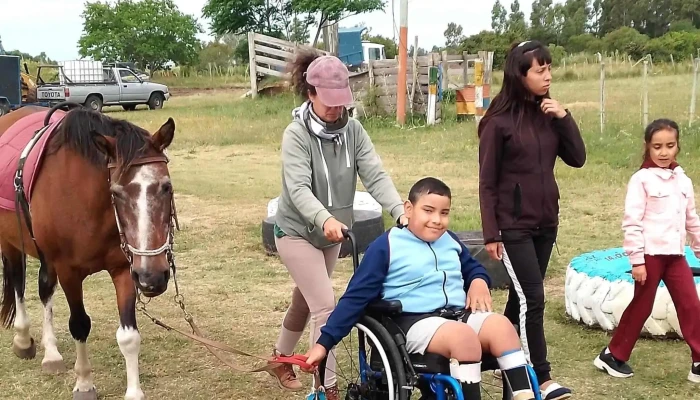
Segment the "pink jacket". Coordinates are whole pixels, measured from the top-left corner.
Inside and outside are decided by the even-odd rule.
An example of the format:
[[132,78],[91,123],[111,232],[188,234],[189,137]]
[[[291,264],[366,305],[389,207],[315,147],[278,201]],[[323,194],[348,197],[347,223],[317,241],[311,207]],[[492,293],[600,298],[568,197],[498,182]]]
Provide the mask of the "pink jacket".
[[644,255],[685,255],[686,231],[690,234],[692,252],[700,259],[700,219],[696,211],[692,181],[679,165],[672,170],[657,167],[640,169],[631,178],[628,185],[623,222],[624,240],[623,247],[633,265],[644,264]]

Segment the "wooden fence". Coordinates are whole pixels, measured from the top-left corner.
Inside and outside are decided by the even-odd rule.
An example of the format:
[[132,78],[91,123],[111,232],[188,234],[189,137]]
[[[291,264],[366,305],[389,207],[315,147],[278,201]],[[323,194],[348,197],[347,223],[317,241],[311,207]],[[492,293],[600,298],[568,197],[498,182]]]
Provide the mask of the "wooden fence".
[[[451,55],[444,52],[419,56],[415,55],[407,59],[407,70],[406,87],[407,99],[405,112],[409,114],[426,115],[429,109],[430,68],[438,68],[442,77],[439,84],[443,91],[467,88],[474,80],[469,77],[474,75],[474,62],[478,59],[485,61],[482,78],[485,85],[490,84],[491,76],[492,52],[481,52],[474,54]],[[383,60],[370,60],[368,71],[350,73],[350,82],[355,101],[353,112],[357,116],[379,113],[395,116],[397,109],[398,77],[398,58]],[[270,76],[286,79],[290,78],[287,69],[288,63],[293,60],[298,49],[312,49],[325,56],[330,52],[256,33],[248,32],[251,96],[256,97],[259,90],[258,83],[262,76]],[[439,122],[442,116],[442,103],[438,97],[433,115],[428,116],[428,120]]]
[[314,50],[321,54],[329,54],[329,53],[312,47],[252,32],[248,32],[249,54],[249,60],[251,91],[251,96],[256,97],[258,93],[258,81],[266,75],[286,79],[290,78],[287,69],[288,63],[293,60],[298,49],[305,49]]
[[[452,55],[443,53],[431,53],[425,56],[418,56],[411,58],[407,61],[407,105],[406,112],[421,115],[425,115],[428,109],[429,81],[429,72],[431,67],[437,67],[441,72],[440,87],[443,93],[449,90],[459,90],[467,88],[474,94],[475,81],[479,81],[488,86],[491,81],[493,52],[479,52],[479,54],[470,54],[465,52],[461,55]],[[370,61],[366,86],[354,85],[353,88],[356,98],[366,108],[370,105],[374,105],[384,114],[395,114],[397,109],[398,75],[398,58],[388,60]],[[477,60],[483,60],[483,76],[476,78],[474,65]],[[435,121],[440,121],[442,112],[442,103],[438,100],[434,117]],[[475,101],[472,97],[471,102]]]

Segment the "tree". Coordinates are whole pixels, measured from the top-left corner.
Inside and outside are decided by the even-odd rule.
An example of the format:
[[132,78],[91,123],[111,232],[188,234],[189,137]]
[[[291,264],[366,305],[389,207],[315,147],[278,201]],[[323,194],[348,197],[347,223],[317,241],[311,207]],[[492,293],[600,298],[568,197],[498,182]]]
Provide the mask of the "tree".
[[511,13],[508,18],[506,25],[506,31],[512,35],[518,37],[522,37],[526,36],[527,30],[527,25],[525,19],[524,13],[520,9],[519,0],[514,0],[511,4]]
[[496,1],[492,9],[492,21],[491,26],[494,32],[499,35],[505,32],[506,28],[507,20],[507,12],[505,8],[501,3],[500,0],[496,0]]
[[446,39],[446,47],[455,47],[459,45],[464,39],[463,32],[463,27],[453,22],[449,22],[447,29],[443,32]]
[[81,57],[90,56],[97,60],[110,61],[122,60],[136,62],[152,71],[162,68],[165,63],[172,61],[178,64],[191,64],[196,62],[200,44],[195,35],[203,32],[194,17],[181,13],[172,0],[146,0],[140,1],[122,0],[114,4],[95,2],[86,4],[82,17],[84,18],[83,31],[78,43]]
[[294,11],[314,15],[320,14],[318,21],[318,27],[314,37],[313,46],[316,46],[321,32],[324,27],[330,23],[336,23],[348,17],[355,15],[378,10],[383,10],[385,3],[381,0],[292,0],[292,7]]
[[277,36],[285,31],[285,22],[290,21],[292,14],[291,0],[208,0],[202,10],[203,16],[211,20],[210,26],[212,33],[222,35],[227,33],[242,34],[252,31],[272,36]]

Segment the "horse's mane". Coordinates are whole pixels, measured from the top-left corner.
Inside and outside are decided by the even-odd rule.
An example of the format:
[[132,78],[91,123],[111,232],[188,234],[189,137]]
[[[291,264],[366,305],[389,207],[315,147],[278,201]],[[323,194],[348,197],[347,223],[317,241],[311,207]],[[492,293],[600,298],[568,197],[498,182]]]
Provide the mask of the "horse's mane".
[[105,167],[107,162],[105,155],[98,146],[95,136],[99,134],[116,139],[115,153],[116,159],[120,173],[126,170],[134,159],[141,155],[147,149],[151,139],[149,132],[127,121],[113,118],[93,110],[82,108],[77,108],[68,112],[57,127],[50,144],[49,152],[54,152],[65,146],[77,152],[83,157],[97,167]]

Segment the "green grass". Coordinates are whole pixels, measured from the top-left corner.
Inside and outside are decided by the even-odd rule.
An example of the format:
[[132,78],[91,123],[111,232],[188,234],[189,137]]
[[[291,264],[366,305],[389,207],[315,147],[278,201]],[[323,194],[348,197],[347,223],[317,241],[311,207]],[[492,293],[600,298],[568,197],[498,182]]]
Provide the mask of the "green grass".
[[[241,91],[184,97],[176,95],[162,110],[127,112],[107,110],[112,116],[129,119],[153,132],[172,115],[178,129],[169,153],[182,231],[176,237],[179,282],[191,313],[207,336],[258,354],[270,354],[294,285],[278,259],[266,255],[261,244],[260,222],[266,216],[267,202],[280,192],[279,149],[283,128],[288,124],[295,101],[292,96],[240,100]],[[556,172],[562,195],[559,246],[552,256],[547,283],[546,328],[554,377],[572,388],[579,399],[638,398],[683,399],[694,396],[698,388],[685,380],[690,362],[688,347],[681,341],[640,339],[632,356],[635,378],[614,381],[593,368],[592,360],[609,339],[608,333],[570,321],[565,314],[563,286],[565,269],[572,256],[596,249],[621,246],[620,224],[626,182],[640,163],[642,143],[641,81],[632,78],[608,81],[607,126],[603,135],[599,131],[597,106],[598,84],[594,81],[555,82],[553,96],[569,107],[582,128],[588,150],[588,163],[579,171],[559,164]],[[477,138],[474,121],[455,122],[453,105],[446,105],[446,121],[429,129],[416,123],[399,130],[390,120],[370,119],[364,123],[402,197],[416,180],[427,175],[438,176],[452,186],[453,198],[452,230],[479,230]],[[143,337],[140,361],[142,387],[149,398],[186,399],[302,399],[307,392],[291,395],[281,392],[267,374],[242,374],[229,370],[203,348],[138,316]],[[10,399],[69,398],[74,382],[75,347],[68,331],[68,310],[60,289],[55,300],[55,320],[59,346],[70,372],[54,377],[40,373],[41,347],[34,361],[16,360],[10,349],[12,330],[0,332],[0,397]],[[100,399],[122,399],[126,383],[124,361],[114,339],[118,321],[114,290],[106,272],[87,279],[85,301],[92,323],[89,350]],[[688,74],[650,78],[650,119],[670,116],[687,126],[691,79]],[[700,181],[697,150],[700,145],[697,129],[683,129],[681,163],[694,181]],[[30,264],[27,293],[33,336],[39,342],[41,335],[41,306],[36,290],[36,263]],[[148,306],[152,313],[181,328],[187,327],[172,299],[173,288]],[[333,278],[337,295],[342,293],[352,269],[349,259],[342,259]],[[499,290],[493,293],[498,311],[505,305],[505,293]],[[308,340],[306,335],[298,345],[298,352],[306,351]],[[307,384],[310,377],[301,373],[301,378]]]

